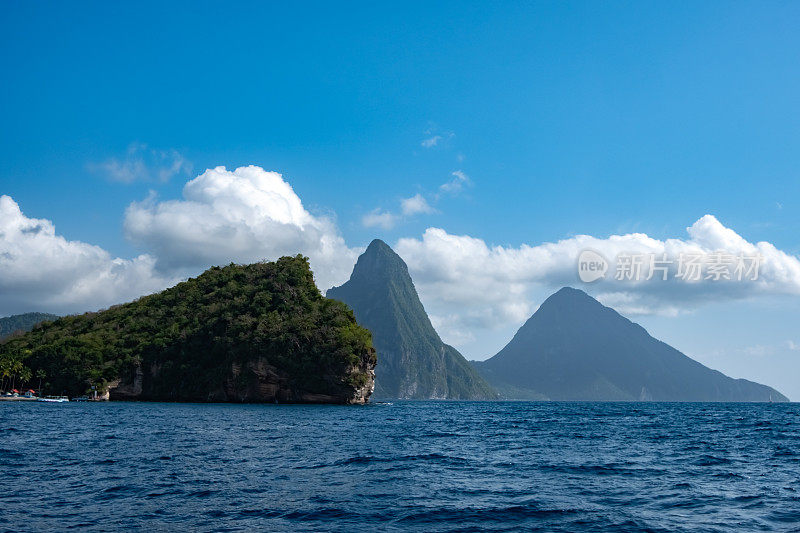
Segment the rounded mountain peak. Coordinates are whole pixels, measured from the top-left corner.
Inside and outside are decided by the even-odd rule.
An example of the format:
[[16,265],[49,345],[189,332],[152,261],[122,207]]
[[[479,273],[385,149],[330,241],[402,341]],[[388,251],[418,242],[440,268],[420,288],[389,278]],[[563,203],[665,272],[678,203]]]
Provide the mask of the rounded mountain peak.
[[594,298],[582,290],[566,286],[560,289],[547,298],[542,304],[542,308],[549,306],[562,306],[566,305],[573,306],[583,304],[587,304],[602,305]]

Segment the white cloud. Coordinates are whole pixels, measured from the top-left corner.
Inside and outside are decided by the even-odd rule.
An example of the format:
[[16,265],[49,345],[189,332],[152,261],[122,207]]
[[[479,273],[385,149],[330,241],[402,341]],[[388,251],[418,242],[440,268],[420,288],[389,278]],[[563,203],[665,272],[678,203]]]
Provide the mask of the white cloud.
[[56,234],[54,225],[50,220],[29,218],[22,213],[17,203],[10,196],[0,196],[0,316],[30,311],[45,311],[59,313],[85,312],[127,301],[163,288],[177,281],[174,277],[157,273],[154,268],[155,260],[151,255],[142,255],[130,260],[113,257],[102,248],[79,241],[70,241]]
[[100,163],[89,164],[91,170],[105,174],[110,180],[126,183],[130,183],[138,181],[151,182],[165,182],[175,176],[182,175],[191,175],[192,165],[177,150],[159,150],[151,148],[142,143],[133,143],[128,148],[124,158],[112,158]]
[[324,216],[315,216],[308,212],[290,185],[276,172],[269,172],[257,166],[248,166],[229,171],[224,167],[211,168],[187,183],[183,190],[183,199],[158,202],[153,199],[132,203],[126,211],[124,225],[127,236],[152,252],[158,258],[157,267],[166,270],[180,268],[203,269],[211,265],[233,262],[249,263],[261,260],[274,260],[281,256],[301,253],[309,257],[319,288],[326,288],[347,280],[359,251],[347,247],[333,220]]
[[[627,314],[674,314],[691,309],[705,302],[753,297],[765,294],[800,294],[800,260],[766,242],[750,243],[709,214],[687,228],[688,238],[657,240],[639,232],[602,238],[581,235],[555,242],[532,246],[525,244],[518,247],[489,246],[483,240],[464,235],[453,235],[440,228],[427,228],[421,239],[405,238],[397,241],[396,250],[406,261],[420,293],[433,314],[449,318],[445,323],[455,330],[478,327],[491,328],[524,321],[533,311],[531,293],[535,290],[552,290],[565,285],[584,288],[605,303]],[[764,257],[758,281],[717,281],[683,282],[672,279],[634,282],[613,280],[613,272],[605,279],[592,284],[582,284],[577,278],[577,258],[584,249],[593,249],[611,259],[622,253],[666,254],[675,258],[681,253],[712,253],[721,249],[733,254],[759,254]]]
[[[406,217],[410,217],[419,214],[429,214],[437,212],[426,197],[422,193],[418,193],[413,196],[400,200],[400,214],[378,208],[374,209],[362,217],[362,224],[366,227],[380,227],[384,229],[392,229]],[[437,192],[428,196],[435,205],[441,198],[442,194],[446,193],[454,196],[461,192],[464,187],[471,184],[471,179],[462,171],[458,170],[451,173],[452,179],[440,185]]]
[[462,170],[457,170],[451,173],[452,179],[444,183],[440,187],[440,191],[450,194],[456,195],[462,191],[464,187],[471,184],[470,178]]
[[425,148],[431,148],[436,146],[442,139],[441,135],[435,135],[421,141],[421,146]]
[[404,215],[409,216],[423,213],[427,214],[435,211],[421,194],[418,193],[412,197],[401,200],[401,210]]
[[440,315],[428,314],[434,328],[438,333],[447,332],[447,338],[445,342],[457,346],[463,346],[476,341],[475,330],[465,326],[462,317],[452,314],[444,316]]
[[7,196],[0,197],[0,315],[34,310],[70,313],[99,309],[163,289],[190,275],[195,275],[212,265],[223,265],[231,262],[246,263],[300,253],[309,256],[318,286],[322,289],[345,282],[361,249],[347,247],[332,219],[310,214],[292,189],[279,174],[251,166],[228,171],[223,167],[208,170],[185,185],[182,200],[159,202],[152,193],[145,201],[132,203],[126,211],[124,224],[127,237],[145,247],[148,253],[132,259],[115,258],[102,248],[78,241],[69,241],[57,234],[51,221],[25,217],[14,200]]
[[[281,175],[252,166],[229,171],[223,167],[208,170],[185,184],[182,199],[162,201],[153,196],[127,207],[124,224],[126,235],[148,252],[133,259],[115,258],[102,248],[59,236],[50,220],[27,218],[9,196],[0,197],[0,315],[31,310],[74,312],[100,308],[163,288],[188,275],[195,275],[213,264],[246,263],[300,253],[309,256],[321,290],[346,281],[360,250],[347,246],[332,218],[311,214]],[[583,235],[540,245],[492,246],[474,236],[450,234],[439,228],[428,228],[421,237],[399,239],[394,249],[405,259],[428,311],[443,337],[454,343],[467,343],[484,336],[480,331],[518,325],[531,314],[543,295],[563,285],[579,286],[625,314],[677,314],[711,301],[751,298],[766,294],[800,294],[800,261],[767,242],[751,243],[707,214],[689,227],[684,237],[659,240],[639,232],[601,238]],[[687,252],[710,253],[722,249],[733,254],[760,254],[764,259],[758,281],[733,282],[615,281],[613,275],[592,284],[580,284],[577,275],[577,258],[584,249],[592,249],[611,259],[622,253],[668,254],[671,258]],[[433,210],[424,195],[418,194],[402,201],[400,214],[376,210],[363,217],[366,226],[389,228],[401,217]],[[467,175],[455,175],[460,184],[468,181]],[[796,350],[798,345],[786,343],[788,350]]]
[[404,198],[400,200],[400,213],[384,210],[380,208],[376,208],[364,215],[361,220],[363,226],[367,228],[378,227],[387,230],[391,229],[406,218],[421,214],[426,214],[435,213],[436,211],[422,194],[418,193],[408,198]]
[[381,210],[379,207],[362,216],[362,225],[367,228],[378,227],[386,230],[391,229],[396,225],[399,217],[391,212]]

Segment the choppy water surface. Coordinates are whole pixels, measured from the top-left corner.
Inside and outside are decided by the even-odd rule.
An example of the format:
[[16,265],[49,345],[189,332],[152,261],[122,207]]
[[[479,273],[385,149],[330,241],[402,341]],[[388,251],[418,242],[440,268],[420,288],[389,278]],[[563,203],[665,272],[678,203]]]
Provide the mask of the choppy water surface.
[[106,530],[110,529],[230,531],[274,530],[297,531],[335,530],[460,531],[539,529],[550,531],[669,530],[800,530],[800,404],[686,404],[474,402],[399,402],[358,407],[324,406],[155,404],[149,403],[62,404],[0,403],[0,530]]

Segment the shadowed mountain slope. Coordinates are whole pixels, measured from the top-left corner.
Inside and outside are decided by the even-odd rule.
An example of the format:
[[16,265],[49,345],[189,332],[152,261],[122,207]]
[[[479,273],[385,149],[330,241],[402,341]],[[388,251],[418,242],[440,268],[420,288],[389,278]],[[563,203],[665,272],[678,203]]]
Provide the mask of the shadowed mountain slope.
[[481,374],[507,398],[522,399],[580,400],[724,401],[788,401],[786,397],[770,387],[742,379],[733,379],[690,358],[674,348],[650,336],[644,328],[601,304],[583,291],[565,287],[549,297],[500,352],[486,361],[473,363]]
[[374,240],[359,258],[348,282],[328,290],[326,296],[343,302],[352,308],[359,323],[371,330],[378,357],[374,398],[445,399],[489,399],[498,396],[456,349],[443,343],[433,327],[419,298],[404,261],[384,241]]

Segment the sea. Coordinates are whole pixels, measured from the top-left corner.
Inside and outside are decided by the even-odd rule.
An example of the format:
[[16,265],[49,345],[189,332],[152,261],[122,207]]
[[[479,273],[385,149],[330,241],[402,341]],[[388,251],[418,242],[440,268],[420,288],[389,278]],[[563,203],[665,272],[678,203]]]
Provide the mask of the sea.
[[800,531],[800,404],[465,402],[421,402],[399,401],[362,406],[129,403],[0,403],[0,531],[425,531]]

